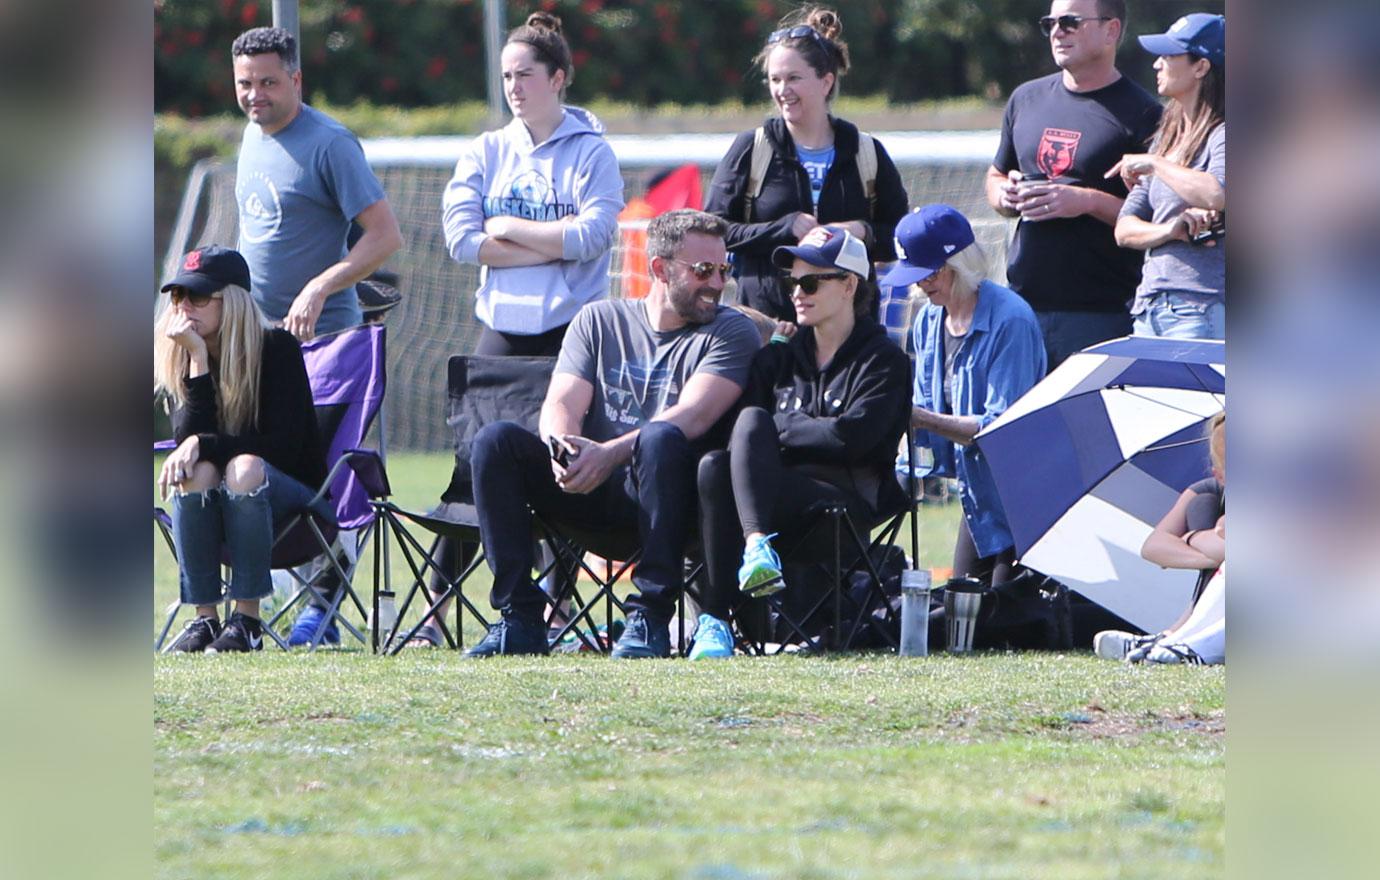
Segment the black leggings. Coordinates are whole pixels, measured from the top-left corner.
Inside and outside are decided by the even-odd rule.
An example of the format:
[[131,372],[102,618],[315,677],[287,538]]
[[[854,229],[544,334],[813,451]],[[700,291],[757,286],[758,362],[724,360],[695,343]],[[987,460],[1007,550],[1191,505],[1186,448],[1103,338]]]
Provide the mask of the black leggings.
[[698,489],[707,581],[700,603],[705,612],[724,620],[738,600],[737,572],[749,532],[780,533],[786,540],[810,527],[827,502],[842,502],[856,522],[867,520],[871,513],[867,504],[854,493],[805,474],[783,464],[778,435],[771,413],[759,406],[744,409],[735,422],[727,450],[714,451],[701,458],[698,470]]
[[568,323],[536,335],[521,335],[503,332],[484,326],[474,352],[478,355],[491,356],[517,356],[530,357],[558,355],[565,334],[568,328]]
[[960,516],[958,534],[956,539],[953,562],[953,576],[957,578],[968,577],[979,579],[989,586],[1010,580],[1015,563],[1015,551],[1013,547],[987,557],[979,557],[965,518]]
[[[521,335],[501,332],[484,325],[474,353],[478,355],[507,357],[512,356],[536,357],[558,355],[567,329],[568,323],[536,335]],[[438,566],[452,580],[469,565],[478,551],[478,545],[442,537],[436,551]],[[445,589],[445,580],[434,570],[431,579],[431,589],[434,595]]]

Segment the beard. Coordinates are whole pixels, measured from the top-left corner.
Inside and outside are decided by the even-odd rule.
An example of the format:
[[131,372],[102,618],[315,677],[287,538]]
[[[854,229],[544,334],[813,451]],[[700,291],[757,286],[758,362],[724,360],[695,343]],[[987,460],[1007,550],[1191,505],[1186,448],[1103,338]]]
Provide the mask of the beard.
[[668,298],[673,309],[678,316],[690,323],[703,324],[711,322],[716,312],[720,291],[706,285],[692,288],[670,289]]

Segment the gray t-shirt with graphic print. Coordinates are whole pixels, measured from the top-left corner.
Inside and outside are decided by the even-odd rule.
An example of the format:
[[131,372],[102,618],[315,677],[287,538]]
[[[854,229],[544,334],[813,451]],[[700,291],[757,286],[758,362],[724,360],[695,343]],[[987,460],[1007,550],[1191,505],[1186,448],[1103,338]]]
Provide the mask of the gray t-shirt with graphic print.
[[657,331],[650,325],[643,300],[607,300],[588,304],[573,318],[565,337],[555,371],[579,376],[592,384],[595,392],[581,431],[585,437],[602,443],[641,427],[678,401],[686,383],[697,373],[722,376],[744,387],[752,358],[762,343],[756,328],[744,314],[720,305],[712,321],[702,325],[691,324],[674,331]]
[[[239,210],[239,249],[250,267],[253,294],[269,320],[281,321],[306,283],[347,254],[346,242],[351,222],[366,208],[385,197],[382,187],[367,163],[358,139],[340,123],[304,104],[298,116],[282,130],[266,136],[257,124],[249,123],[244,130],[237,167],[236,198]],[[354,285],[327,297],[315,329],[318,335],[358,325],[362,319]]]

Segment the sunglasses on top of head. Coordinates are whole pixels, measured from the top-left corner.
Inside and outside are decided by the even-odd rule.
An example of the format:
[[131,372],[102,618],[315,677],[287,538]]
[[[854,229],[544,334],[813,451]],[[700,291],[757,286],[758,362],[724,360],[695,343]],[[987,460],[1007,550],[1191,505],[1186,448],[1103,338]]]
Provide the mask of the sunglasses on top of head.
[[688,267],[696,279],[703,282],[709,280],[712,274],[717,270],[722,278],[726,281],[730,278],[731,265],[727,263],[716,263],[709,261],[691,262],[675,258],[668,258],[672,262],[679,263]]
[[821,47],[825,47],[824,38],[819,32],[809,25],[798,25],[793,27],[780,29],[773,32],[767,38],[767,45],[773,45],[787,39],[799,39],[809,37]]
[[208,305],[212,300],[222,298],[222,293],[199,293],[180,286],[169,291],[169,297],[172,305],[179,305],[186,299],[193,307],[202,308]]
[[822,281],[829,280],[841,280],[847,278],[850,273],[844,272],[835,272],[833,273],[817,273],[800,276],[787,276],[787,282],[798,288],[807,295],[811,295],[817,292]]
[[1103,16],[1089,17],[1074,15],[1061,15],[1059,16],[1045,16],[1038,20],[1039,27],[1043,35],[1047,37],[1053,34],[1056,27],[1061,30],[1068,32],[1076,32],[1084,23],[1092,21],[1105,22],[1113,19]]

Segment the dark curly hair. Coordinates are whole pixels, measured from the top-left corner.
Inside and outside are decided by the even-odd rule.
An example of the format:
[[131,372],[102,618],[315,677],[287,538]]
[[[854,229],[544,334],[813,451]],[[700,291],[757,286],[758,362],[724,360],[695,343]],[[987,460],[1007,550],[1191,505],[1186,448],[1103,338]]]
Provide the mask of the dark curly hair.
[[232,58],[272,53],[277,54],[290,72],[298,68],[296,41],[292,34],[284,28],[274,27],[258,27],[244,32],[237,37],[232,44]]
[[575,73],[569,47],[562,33],[561,19],[555,15],[541,11],[530,14],[523,25],[516,28],[509,33],[505,44],[522,43],[531,47],[536,58],[546,67],[548,76],[553,76],[557,69],[564,71],[565,76],[561,96],[573,80]]
[[[821,6],[805,6],[783,17],[753,61],[765,73],[771,51],[779,45],[797,51],[819,77],[832,72],[836,78],[827,97],[832,99],[838,90],[838,81],[850,67],[848,48],[842,37],[843,24],[837,11]],[[793,37],[786,33],[800,26],[808,27],[811,32]]]

